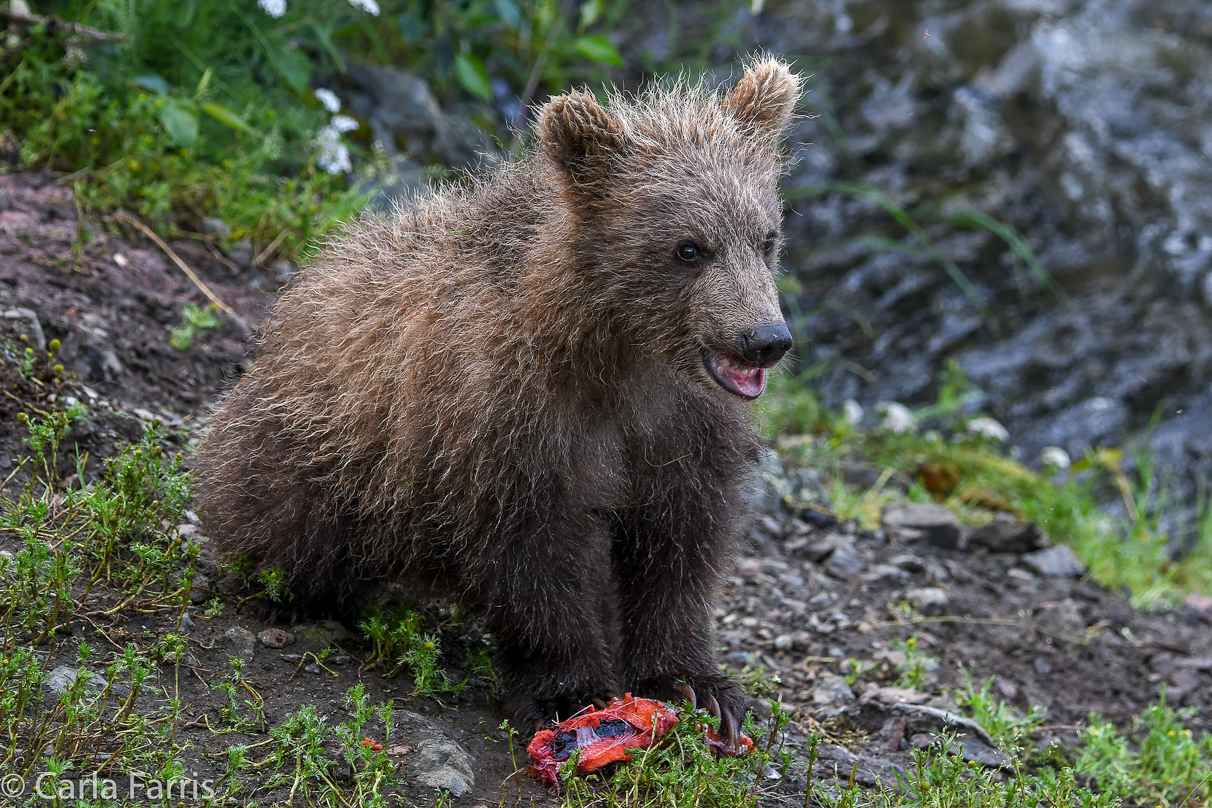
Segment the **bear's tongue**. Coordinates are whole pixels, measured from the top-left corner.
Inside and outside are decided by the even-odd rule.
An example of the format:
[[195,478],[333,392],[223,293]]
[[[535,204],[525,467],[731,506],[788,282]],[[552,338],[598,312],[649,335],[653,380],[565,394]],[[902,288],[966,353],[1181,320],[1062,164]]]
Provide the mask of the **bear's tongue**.
[[717,378],[724,386],[740,396],[751,399],[759,397],[764,391],[766,379],[766,372],[764,368],[755,366],[749,366],[736,363],[719,354],[715,354],[711,359],[712,368]]

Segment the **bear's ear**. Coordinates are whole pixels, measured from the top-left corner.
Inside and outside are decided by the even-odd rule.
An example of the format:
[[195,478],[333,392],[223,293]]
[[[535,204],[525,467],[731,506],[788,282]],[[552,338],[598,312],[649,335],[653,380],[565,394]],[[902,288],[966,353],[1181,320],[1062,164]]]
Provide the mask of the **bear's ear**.
[[768,58],[750,64],[739,82],[727,92],[721,103],[722,108],[735,117],[744,129],[757,136],[777,139],[782,135],[791,119],[795,105],[801,95],[801,78],[790,70],[786,63],[776,58]]
[[591,92],[575,91],[550,99],[541,110],[538,119],[538,135],[545,153],[568,173],[575,185],[590,191],[605,178],[611,162],[624,148],[625,138],[621,127],[598,102]]

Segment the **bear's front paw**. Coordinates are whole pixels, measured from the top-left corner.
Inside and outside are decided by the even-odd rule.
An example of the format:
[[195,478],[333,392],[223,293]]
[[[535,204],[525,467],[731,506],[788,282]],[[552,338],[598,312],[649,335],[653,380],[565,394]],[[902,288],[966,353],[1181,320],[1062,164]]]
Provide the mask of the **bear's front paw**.
[[677,677],[656,677],[638,682],[631,688],[634,695],[673,701],[684,699],[690,702],[692,706],[705,708],[710,714],[720,719],[719,734],[733,750],[739,750],[742,721],[746,712],[743,695],[738,685],[728,677],[716,673],[699,676]]

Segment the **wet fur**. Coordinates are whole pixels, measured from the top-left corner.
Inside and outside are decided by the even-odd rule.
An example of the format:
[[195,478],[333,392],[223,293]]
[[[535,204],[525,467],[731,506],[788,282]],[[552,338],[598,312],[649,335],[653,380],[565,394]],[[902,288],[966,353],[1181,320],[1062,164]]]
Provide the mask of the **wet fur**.
[[[727,96],[680,84],[632,99],[614,97],[605,109],[583,92],[554,98],[540,113],[537,143],[521,160],[496,167],[467,187],[442,189],[387,218],[365,217],[328,245],[281,295],[264,328],[256,363],[224,400],[195,458],[198,497],[206,531],[226,554],[285,571],[298,607],[352,614],[384,584],[402,585],[414,597],[449,597],[484,617],[496,641],[510,709],[520,721],[583,705],[587,699],[624,686],[639,695],[670,697],[678,680],[736,710],[740,693],[713,665],[707,633],[709,598],[734,549],[757,445],[748,404],[719,388],[702,367],[703,346],[731,350],[740,327],[779,315],[772,258],[756,256],[753,245],[778,227],[779,137],[799,93],[798,80],[780,62],[757,61]],[[694,276],[671,264],[672,246],[687,232],[712,243],[713,263]],[[600,611],[605,596],[616,591],[618,637]]]

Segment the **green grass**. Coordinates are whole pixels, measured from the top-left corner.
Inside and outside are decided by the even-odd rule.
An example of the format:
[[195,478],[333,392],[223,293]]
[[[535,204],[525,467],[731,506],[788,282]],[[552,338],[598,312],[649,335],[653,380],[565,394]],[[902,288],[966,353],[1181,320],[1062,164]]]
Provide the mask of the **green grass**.
[[[1147,452],[1138,452],[1130,465],[1118,449],[1094,449],[1059,475],[1033,470],[1010,456],[998,442],[964,430],[973,415],[966,412],[970,386],[955,364],[941,373],[939,401],[916,412],[918,421],[938,428],[897,434],[885,430],[855,430],[841,415],[823,409],[809,385],[789,376],[774,376],[757,412],[763,434],[778,439],[788,459],[818,467],[833,479],[827,485],[839,517],[857,519],[864,528],[877,529],[881,507],[892,501],[940,502],[954,509],[967,524],[980,525],[1001,511],[1036,524],[1054,541],[1071,545],[1094,579],[1110,589],[1127,588],[1136,607],[1158,608],[1175,603],[1191,592],[1212,593],[1212,500],[1204,487],[1196,504],[1181,501],[1173,481],[1160,473]],[[873,488],[861,492],[845,486],[832,471],[844,460],[859,460],[884,467],[888,474]],[[1180,531],[1192,538],[1188,552],[1174,558],[1164,516],[1174,517]],[[886,484],[895,471],[914,482],[905,494]],[[1114,518],[1105,505],[1118,499],[1126,516]],[[1189,523],[1185,516],[1189,504],[1195,504],[1196,518]]]

